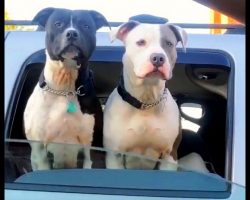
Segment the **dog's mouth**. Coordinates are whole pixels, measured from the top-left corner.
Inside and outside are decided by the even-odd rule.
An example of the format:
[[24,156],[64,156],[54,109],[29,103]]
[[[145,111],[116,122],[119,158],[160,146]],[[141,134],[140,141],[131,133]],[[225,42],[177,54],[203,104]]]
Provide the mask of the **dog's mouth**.
[[74,45],[69,45],[65,47],[60,53],[60,57],[61,57],[65,59],[74,59],[74,58],[79,56],[81,53],[81,52],[80,48]]
[[144,79],[144,78],[149,79],[159,79],[164,80],[168,79],[169,67],[165,64],[161,66],[158,67],[154,66],[150,63],[144,63],[146,64],[141,64],[135,67],[134,68],[134,72],[137,78]]
[[154,78],[158,78],[166,80],[164,79],[166,79],[164,74],[162,74],[164,73],[158,70],[159,69],[154,69],[154,70],[150,72],[147,74],[146,73],[146,77],[151,78],[151,77]]
[[73,44],[67,46],[60,52],[59,57],[62,62],[67,61],[75,61],[77,65],[81,65],[81,62],[82,64],[85,60],[85,57],[82,51],[78,46],[74,45],[71,45]]

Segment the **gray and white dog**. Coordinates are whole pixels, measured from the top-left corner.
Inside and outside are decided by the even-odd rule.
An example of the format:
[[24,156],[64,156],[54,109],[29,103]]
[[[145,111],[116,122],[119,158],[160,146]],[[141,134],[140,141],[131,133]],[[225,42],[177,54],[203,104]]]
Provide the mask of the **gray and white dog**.
[[[33,20],[33,21],[46,30],[46,62],[38,84],[36,86],[27,103],[24,115],[24,123],[25,133],[28,140],[41,141],[31,143],[32,150],[31,154],[32,170],[42,169],[83,167],[90,168],[92,164],[89,150],[83,150],[82,145],[103,147],[103,137],[102,133],[103,123],[103,115],[101,107],[94,90],[92,72],[89,70],[88,61],[96,46],[96,30],[103,26],[110,26],[103,15],[95,11],[81,10],[73,10],[53,8],[47,8],[40,11]],[[51,143],[66,143],[71,145],[53,144]],[[85,161],[80,163],[78,158]]]
[[[156,25],[144,24],[134,21],[130,21],[121,25],[118,29],[111,32],[112,39],[119,39],[125,44],[125,52],[123,56],[123,72],[121,80],[117,88],[116,87],[109,97],[104,110],[104,147],[115,151],[130,152],[143,155],[153,159],[163,159],[167,162],[161,162],[158,169],[176,169],[177,157],[177,149],[181,140],[180,121],[180,116],[177,104],[166,87],[166,81],[171,79],[173,70],[177,57],[176,45],[180,42],[185,49],[187,38],[187,34],[182,28],[169,24]],[[123,168],[142,169],[153,169],[158,165],[154,160],[141,159],[130,156],[125,157],[115,153],[109,152],[106,158],[106,167],[119,169]]]

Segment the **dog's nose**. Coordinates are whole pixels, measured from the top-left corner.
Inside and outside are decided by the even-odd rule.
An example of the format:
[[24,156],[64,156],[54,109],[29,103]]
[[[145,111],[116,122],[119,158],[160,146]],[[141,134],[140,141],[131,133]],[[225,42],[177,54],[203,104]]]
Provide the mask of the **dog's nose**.
[[162,66],[165,62],[165,58],[164,54],[160,53],[154,53],[150,56],[150,60],[153,65],[158,68],[158,67]]
[[78,35],[77,31],[73,30],[69,30],[66,35],[67,39],[69,40],[73,40],[77,38],[78,36]]

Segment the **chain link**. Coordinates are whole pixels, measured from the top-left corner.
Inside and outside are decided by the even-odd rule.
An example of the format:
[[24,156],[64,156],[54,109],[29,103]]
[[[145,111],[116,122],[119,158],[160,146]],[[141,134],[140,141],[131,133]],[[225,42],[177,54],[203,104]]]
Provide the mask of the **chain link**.
[[72,96],[77,96],[75,95],[84,96],[85,94],[86,93],[81,93],[80,89],[85,86],[82,86],[84,85],[79,86],[76,91],[67,91],[55,90],[51,88],[47,85],[45,85],[42,89],[43,91],[47,91],[54,94],[62,96],[67,96],[65,97]]
[[145,110],[155,106],[159,104],[162,100],[167,99],[167,91],[165,88],[162,96],[161,96],[159,100],[153,103],[142,103],[141,108],[143,110]]

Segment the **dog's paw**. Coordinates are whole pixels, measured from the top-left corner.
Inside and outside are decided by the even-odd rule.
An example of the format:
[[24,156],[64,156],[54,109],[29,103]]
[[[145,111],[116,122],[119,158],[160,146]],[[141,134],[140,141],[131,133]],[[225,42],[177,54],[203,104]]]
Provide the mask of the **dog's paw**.
[[205,162],[202,157],[198,154],[194,152],[193,152],[179,159],[179,164],[182,169],[182,170],[186,170],[195,171],[203,173],[208,173],[209,171],[206,167]]
[[46,170],[51,169],[50,166],[46,152],[43,146],[44,145],[42,145],[38,143],[37,143],[32,144],[31,158],[30,156],[32,169],[33,171],[38,170]]
[[92,167],[92,162],[90,154],[90,149],[86,148],[84,150],[84,157],[83,168],[86,169],[91,169]]
[[123,156],[119,155],[108,154],[106,157],[106,168],[111,169],[124,169],[123,163],[122,161],[122,157]]
[[177,171],[178,167],[178,162],[174,160],[172,156],[169,155],[165,157],[161,162],[159,168],[161,170],[166,170]]
[[50,169],[49,163],[48,162],[44,160],[44,161],[33,159],[31,159],[31,166],[33,171],[40,170],[46,170]]
[[92,161],[90,160],[85,160],[83,166],[84,169],[91,169],[92,167]]

